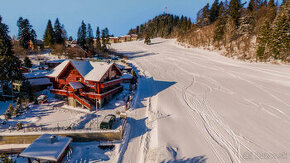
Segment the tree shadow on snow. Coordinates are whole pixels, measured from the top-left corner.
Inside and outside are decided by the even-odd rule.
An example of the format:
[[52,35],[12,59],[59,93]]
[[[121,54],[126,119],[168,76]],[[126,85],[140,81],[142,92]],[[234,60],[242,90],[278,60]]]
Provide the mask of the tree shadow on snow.
[[140,76],[140,70],[136,68],[133,64],[129,63],[129,67],[130,66],[133,68],[137,75],[139,79],[137,84],[139,84],[141,85],[137,88],[140,90],[135,90],[139,92],[139,99],[134,109],[141,108],[145,106],[141,103],[146,99],[144,98],[152,97],[163,91],[167,89],[173,85],[177,83],[178,82],[172,81],[164,81],[156,80],[152,77],[148,77]]
[[176,159],[168,161],[163,161],[160,163],[206,163],[207,158],[204,156],[196,156],[198,157],[188,158],[180,159]]
[[145,51],[138,51],[134,52],[127,52],[117,53],[125,56],[126,56],[130,59],[143,57],[153,55],[157,55],[154,53],[145,53]]
[[165,41],[160,41],[156,42],[151,42],[150,45],[153,45],[163,43]]
[[[139,91],[139,99],[136,104],[135,109],[144,107],[144,104],[143,106],[142,101],[145,101],[146,98],[152,97],[164,91],[173,85],[177,83],[178,82],[170,81],[164,81],[154,80],[154,78],[152,77],[148,78],[144,77],[140,77],[142,78],[138,80],[141,81],[137,83],[140,84],[141,84],[138,89],[140,89],[136,91]],[[142,84],[144,84],[147,86],[142,86]]]
[[150,132],[152,130],[150,129],[146,126],[146,121],[147,117],[142,119],[137,119],[139,120],[129,117],[127,119],[128,123],[132,124],[130,125],[139,126],[134,128],[133,129],[130,133],[130,137],[131,139],[134,138],[144,135],[146,132]]

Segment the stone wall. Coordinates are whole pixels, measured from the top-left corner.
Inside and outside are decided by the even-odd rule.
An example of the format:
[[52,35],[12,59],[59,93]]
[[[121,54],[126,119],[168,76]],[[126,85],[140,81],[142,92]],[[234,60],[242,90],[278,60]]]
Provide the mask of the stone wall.
[[65,136],[73,138],[73,141],[81,142],[92,141],[105,141],[122,140],[123,130],[122,128],[118,130],[98,131],[85,131],[85,130],[66,132],[55,132],[35,133],[23,133],[16,135],[18,134],[0,134],[0,145],[7,144],[30,144],[36,139],[43,134],[52,134],[61,136]]

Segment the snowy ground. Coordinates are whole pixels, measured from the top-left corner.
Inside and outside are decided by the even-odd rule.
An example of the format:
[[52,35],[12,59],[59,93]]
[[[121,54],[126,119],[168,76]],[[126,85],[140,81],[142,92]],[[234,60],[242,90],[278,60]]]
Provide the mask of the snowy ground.
[[[100,130],[99,126],[104,117],[109,114],[115,114],[115,116],[117,112],[125,112],[125,103],[123,99],[129,95],[129,84],[124,84],[124,89],[122,93],[120,93],[113,97],[113,99],[100,110],[91,112],[85,109],[79,108],[75,108],[66,105],[60,106],[58,104],[66,102],[54,98],[47,90],[42,91],[42,94],[48,94],[49,98],[47,103],[35,105],[29,104],[29,110],[17,117],[11,119],[7,121],[6,125],[0,125],[0,133],[10,133],[9,129],[8,131],[9,126],[16,126],[17,122],[21,122],[27,127],[19,131],[13,130],[13,133],[20,132],[38,132],[41,130],[47,131],[51,130],[66,129],[70,127],[73,129],[83,129]],[[9,105],[9,102],[1,102],[2,105],[0,107],[1,113],[5,112]],[[117,115],[117,120],[112,129],[116,129],[121,126],[121,120]],[[0,118],[4,120],[3,114]]]
[[191,48],[185,48],[178,45],[175,40],[153,39],[151,45],[146,45],[141,41],[118,44],[111,44],[117,51],[126,54],[139,68],[142,77],[139,81],[138,96],[136,104],[129,117],[128,121],[131,126],[130,139],[124,155],[120,155],[119,162],[219,162],[290,162],[290,66],[259,63],[249,63],[238,61],[223,57],[216,52],[211,52],[204,50]]

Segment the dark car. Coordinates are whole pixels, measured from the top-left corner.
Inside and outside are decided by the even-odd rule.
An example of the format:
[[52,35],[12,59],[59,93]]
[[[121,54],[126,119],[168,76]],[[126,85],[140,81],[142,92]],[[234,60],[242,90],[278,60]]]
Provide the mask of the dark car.
[[107,114],[109,115],[106,115],[100,125],[100,128],[103,129],[112,129],[112,126],[116,119],[116,116],[112,114]]

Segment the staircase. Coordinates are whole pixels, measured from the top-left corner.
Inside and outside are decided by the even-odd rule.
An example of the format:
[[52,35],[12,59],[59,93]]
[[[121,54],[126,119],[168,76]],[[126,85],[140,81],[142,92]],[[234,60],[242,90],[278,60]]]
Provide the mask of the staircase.
[[76,100],[82,105],[86,107],[91,111],[93,108],[89,102],[90,101],[88,101],[81,97],[75,94],[73,94],[73,98]]

